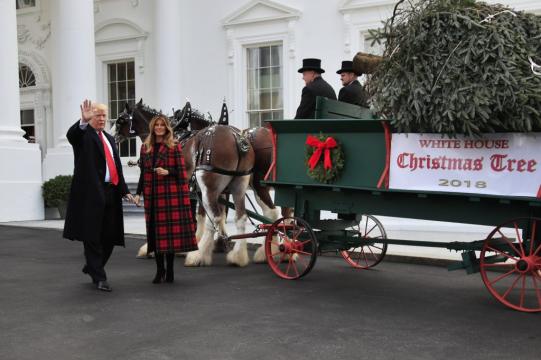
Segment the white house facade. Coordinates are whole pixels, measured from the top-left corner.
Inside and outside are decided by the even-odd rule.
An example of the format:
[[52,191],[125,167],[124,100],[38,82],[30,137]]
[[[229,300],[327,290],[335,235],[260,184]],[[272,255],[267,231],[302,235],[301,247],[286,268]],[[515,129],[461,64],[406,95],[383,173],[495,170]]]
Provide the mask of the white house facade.
[[[65,136],[66,131],[80,116],[79,104],[86,98],[109,104],[110,119],[114,119],[127,101],[132,104],[142,98],[145,104],[169,114],[183,106],[188,98],[194,107],[218,119],[223,99],[228,104],[231,124],[243,129],[270,118],[293,118],[304,83],[297,71],[305,57],[321,57],[326,79],[337,91],[341,86],[336,72],[343,60],[350,60],[357,51],[380,52],[378,45],[372,47],[366,37],[369,29],[378,28],[392,13],[395,0],[55,0],[0,0],[0,105],[4,111],[0,121],[0,193],[1,197],[0,222],[44,219],[41,183],[59,174],[71,174],[73,167],[72,150]],[[519,10],[541,13],[541,3],[537,0],[505,0],[507,4]],[[138,158],[139,140],[133,140],[120,146],[123,163]],[[138,170],[124,166],[127,182],[137,181]]]

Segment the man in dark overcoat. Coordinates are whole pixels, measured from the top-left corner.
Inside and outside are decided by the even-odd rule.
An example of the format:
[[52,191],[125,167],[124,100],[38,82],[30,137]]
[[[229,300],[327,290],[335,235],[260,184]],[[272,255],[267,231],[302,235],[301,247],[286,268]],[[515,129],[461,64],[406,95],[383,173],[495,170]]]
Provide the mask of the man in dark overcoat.
[[123,176],[121,162],[113,137],[104,131],[107,114],[107,106],[102,104],[92,104],[88,99],[81,106],[81,118],[68,131],[66,136],[73,148],[74,156],[74,172],[67,209],[63,235],[66,239],[83,241],[86,262],[83,272],[89,275],[98,290],[111,291],[104,268],[112,252],[115,245],[124,246],[124,235],[122,201],[122,197],[127,196],[131,201],[135,201],[127,187]]
[[317,96],[322,96],[336,101],[336,94],[334,90],[320,75],[326,71],[321,68],[321,59],[309,58],[303,60],[303,66],[297,72],[302,73],[305,86],[302,91],[301,102],[296,113],[295,119],[312,119],[315,117],[316,99]]
[[339,93],[338,100],[344,102],[365,107],[368,107],[368,94],[362,86],[358,80],[358,76],[363,74],[356,73],[353,68],[353,61],[342,61],[342,66],[337,72],[340,76],[341,81],[343,86]]

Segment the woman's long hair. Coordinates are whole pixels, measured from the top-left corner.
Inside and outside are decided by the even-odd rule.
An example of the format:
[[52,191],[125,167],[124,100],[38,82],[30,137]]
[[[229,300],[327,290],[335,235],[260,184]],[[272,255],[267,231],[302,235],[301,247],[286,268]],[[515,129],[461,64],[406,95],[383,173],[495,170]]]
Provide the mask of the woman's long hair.
[[154,127],[159,120],[163,121],[166,128],[166,132],[164,136],[163,142],[168,148],[172,148],[175,144],[175,140],[173,136],[173,131],[168,119],[168,118],[163,115],[157,115],[152,118],[149,125],[149,134],[144,142],[145,149],[148,154],[153,147],[156,142],[154,131]]

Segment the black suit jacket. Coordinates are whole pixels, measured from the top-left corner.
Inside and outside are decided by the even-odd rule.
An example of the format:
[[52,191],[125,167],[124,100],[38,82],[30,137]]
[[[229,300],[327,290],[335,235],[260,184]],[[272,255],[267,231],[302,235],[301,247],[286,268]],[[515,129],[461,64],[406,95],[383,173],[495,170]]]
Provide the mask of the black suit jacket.
[[347,85],[342,88],[339,93],[338,100],[344,102],[365,107],[369,107],[367,102],[368,98],[368,93],[364,90],[362,86],[358,80],[354,80],[354,81]]
[[[68,131],[66,136],[73,148],[74,156],[74,171],[65,221],[63,236],[71,240],[78,240],[95,244],[100,241],[102,221],[105,207],[105,197],[103,184],[106,172],[106,162],[103,144],[95,130],[89,124],[85,129],[81,129],[78,120]],[[120,158],[113,137],[105,132],[102,132],[111,145],[119,179],[119,183],[116,188],[114,208],[118,219],[122,219],[122,197],[129,193],[123,176]],[[115,234],[114,245],[124,245],[124,236],[123,221],[119,221],[117,228],[113,230]]]
[[297,110],[296,114],[295,119],[313,119],[315,116],[316,101],[316,97],[319,96],[325,97],[336,101],[336,94],[333,88],[321,77],[317,77],[314,81],[310,83],[303,88],[302,93],[301,102]]

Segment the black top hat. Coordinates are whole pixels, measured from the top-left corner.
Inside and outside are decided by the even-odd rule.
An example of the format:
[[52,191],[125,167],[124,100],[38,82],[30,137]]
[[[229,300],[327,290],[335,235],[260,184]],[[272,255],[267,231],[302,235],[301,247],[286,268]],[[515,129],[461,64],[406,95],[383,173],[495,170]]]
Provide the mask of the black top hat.
[[342,61],[341,69],[340,69],[335,73],[340,74],[343,72],[351,72],[356,74],[357,75],[361,75],[354,70],[353,65],[353,61],[351,61],[345,60],[347,61]]
[[321,68],[321,61],[320,59],[312,58],[305,58],[307,59],[303,59],[303,66],[297,72],[301,73],[308,70],[312,70],[317,72],[321,74],[325,72],[325,70]]

